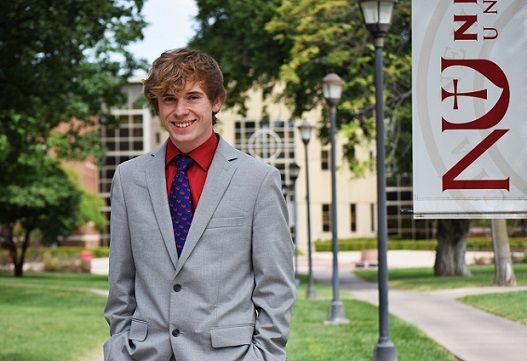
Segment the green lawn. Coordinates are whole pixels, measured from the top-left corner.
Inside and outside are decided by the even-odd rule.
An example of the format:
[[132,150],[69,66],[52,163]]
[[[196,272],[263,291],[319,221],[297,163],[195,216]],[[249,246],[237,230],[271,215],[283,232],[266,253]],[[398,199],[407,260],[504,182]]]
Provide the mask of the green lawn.
[[[416,290],[424,291],[429,290],[468,287],[479,287],[492,286],[494,278],[494,265],[488,266],[471,266],[470,269],[472,273],[472,277],[434,277],[432,268],[417,268],[395,269],[389,270],[389,280],[390,287],[401,289]],[[514,269],[518,285],[527,285],[527,264],[514,264]],[[362,270],[354,272],[360,277],[371,282],[376,282],[377,278],[377,270]]]
[[520,291],[518,292],[512,292],[491,294],[467,296],[460,299],[462,301],[470,305],[505,318],[522,323],[527,325],[527,291]]
[[[345,291],[341,291],[341,297],[345,308],[346,316],[351,322],[347,325],[327,326],[322,322],[326,319],[331,296],[331,288],[324,285],[316,284],[318,298],[324,300],[310,301],[305,300],[305,289],[306,281],[303,277],[301,287],[298,292],[297,300],[294,306],[292,324],[288,346],[288,361],[323,361],[327,360],[336,361],[360,361],[371,360],[374,347],[378,338],[378,313],[376,307],[359,301],[348,299],[349,293]],[[399,360],[410,361],[451,361],[456,359],[434,342],[425,336],[417,329],[391,316],[390,320],[391,338],[395,345]]]
[[[22,280],[0,272],[0,361],[72,361],[85,360],[87,353],[99,347],[107,336],[108,329],[102,316],[105,299],[87,292],[91,288],[107,288],[107,277],[79,274],[27,274]],[[299,290],[299,298],[294,308],[292,328],[288,348],[288,357],[289,361],[350,360],[370,360],[373,348],[377,341],[377,311],[375,307],[361,302],[345,299],[350,295],[346,292],[342,293],[347,316],[351,321],[350,325],[336,326],[323,326],[332,290],[327,286],[317,285],[318,295],[326,300],[314,301],[305,301],[305,286]],[[391,322],[392,335],[400,360],[411,361],[429,361],[455,360],[450,355],[416,329],[392,317]]]
[[102,344],[108,333],[107,327],[102,315],[105,298],[89,293],[88,288],[106,288],[106,277],[78,274],[28,274],[22,278],[15,278],[9,274],[0,273],[0,361],[76,361]]

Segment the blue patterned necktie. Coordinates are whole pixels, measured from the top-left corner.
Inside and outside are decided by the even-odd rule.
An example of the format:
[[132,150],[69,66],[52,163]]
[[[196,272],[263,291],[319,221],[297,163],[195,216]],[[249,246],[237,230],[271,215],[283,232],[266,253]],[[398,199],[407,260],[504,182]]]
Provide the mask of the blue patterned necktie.
[[192,162],[192,158],[182,155],[178,155],[175,160],[177,172],[172,183],[169,199],[169,204],[173,226],[176,246],[178,257],[180,256],[192,221],[192,206],[190,188],[188,177],[186,171]]

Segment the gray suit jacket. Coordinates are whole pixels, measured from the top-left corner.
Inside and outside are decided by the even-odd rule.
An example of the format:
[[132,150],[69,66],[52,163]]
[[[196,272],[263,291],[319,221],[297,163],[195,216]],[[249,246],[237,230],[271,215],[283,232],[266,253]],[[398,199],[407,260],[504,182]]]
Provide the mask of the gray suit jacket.
[[165,171],[165,157],[166,143],[157,150],[121,164],[116,170],[112,185],[111,212],[110,291],[104,315],[110,326],[110,337],[104,346],[105,361],[169,361],[174,354],[176,361],[271,361],[285,360],[285,347],[288,335],[291,308],[294,301],[293,247],[288,229],[285,203],[282,195],[278,170],[235,149],[220,138],[181,256],[177,256],[166,190]]

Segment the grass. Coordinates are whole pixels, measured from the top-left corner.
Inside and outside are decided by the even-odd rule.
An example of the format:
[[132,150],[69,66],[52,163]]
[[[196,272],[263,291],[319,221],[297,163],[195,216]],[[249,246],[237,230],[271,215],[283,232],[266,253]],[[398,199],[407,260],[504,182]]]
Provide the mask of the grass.
[[[401,289],[425,291],[430,290],[444,289],[466,287],[479,287],[492,286],[494,278],[494,265],[488,266],[473,266],[469,268],[473,275],[469,277],[451,276],[453,277],[434,277],[432,268],[419,268],[393,269],[389,270],[389,283],[390,287]],[[527,264],[517,264],[513,265],[518,285],[527,285]],[[377,278],[377,270],[362,270],[354,272],[360,277],[371,282],[376,282]]]
[[[364,302],[347,299],[350,293],[343,291],[341,295],[347,318],[351,321],[348,325],[326,326],[323,323],[327,316],[331,291],[330,287],[316,284],[318,298],[328,298],[324,300],[310,301],[305,300],[305,279],[303,279],[302,285],[298,292],[298,297],[293,310],[292,324],[288,346],[288,361],[317,361],[321,360],[344,361],[355,361],[371,360],[374,348],[378,338],[378,329],[377,308]],[[405,323],[391,316],[390,320],[391,338],[395,345],[399,360],[412,361],[452,361],[456,359],[432,340],[428,338],[416,328]]]
[[506,318],[510,320],[522,323],[527,325],[527,291],[520,291],[516,292],[513,292],[490,294],[466,296],[460,300],[472,306],[494,314],[498,316]]
[[[0,330],[0,361],[70,361],[89,360],[88,356],[94,349],[98,348],[107,336],[107,327],[102,316],[105,299],[87,292],[92,288],[107,288],[107,277],[82,274],[64,274],[58,273],[28,274],[23,278],[14,278],[10,274],[0,273],[0,319],[2,320]],[[289,361],[348,360],[371,360],[373,348],[377,341],[377,309],[373,306],[357,301],[346,299],[350,293],[342,292],[347,317],[352,321],[349,325],[333,326],[323,326],[332,290],[327,286],[317,284],[318,296],[326,300],[310,301],[304,300],[305,286],[299,289],[299,298],[294,309],[292,326],[288,348],[288,357]],[[391,322],[392,336],[400,359],[407,361],[442,361],[455,360],[451,355],[425,336],[415,328],[392,317]],[[307,283],[304,277],[303,284]]]
[[0,333],[0,361],[75,361],[99,347],[108,334],[107,327],[102,316],[105,298],[89,293],[88,288],[106,288],[106,277],[81,274],[28,274],[22,278],[14,278],[10,274],[0,273],[0,318],[1,322]]

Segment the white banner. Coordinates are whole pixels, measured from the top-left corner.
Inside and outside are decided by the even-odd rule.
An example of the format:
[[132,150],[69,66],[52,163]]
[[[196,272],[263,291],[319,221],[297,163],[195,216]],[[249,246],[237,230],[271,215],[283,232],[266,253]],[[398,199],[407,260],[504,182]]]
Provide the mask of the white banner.
[[527,0],[413,0],[412,5],[413,91],[413,170],[414,216],[420,218],[527,218]]

